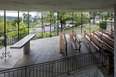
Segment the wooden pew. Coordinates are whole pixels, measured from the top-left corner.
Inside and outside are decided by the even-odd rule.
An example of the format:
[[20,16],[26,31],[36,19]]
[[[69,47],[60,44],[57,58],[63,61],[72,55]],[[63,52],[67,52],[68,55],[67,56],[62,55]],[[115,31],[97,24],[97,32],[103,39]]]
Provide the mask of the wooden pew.
[[97,34],[98,33],[93,32],[92,33],[98,37],[105,42],[111,46],[114,47],[114,44],[106,39]]
[[101,30],[100,31],[100,32],[105,34],[114,39],[114,35],[107,33]]
[[[91,46],[92,44],[92,48],[93,46],[96,51],[100,51],[101,48],[102,50],[102,45],[97,41],[93,38],[92,39],[91,35],[87,34],[85,30],[84,33],[84,37],[88,42]],[[87,37],[88,37],[88,38],[87,39]]]
[[79,38],[73,30],[72,29],[72,34],[75,39],[75,41],[78,45],[78,48],[80,52],[81,45],[80,43],[81,43],[80,39]]
[[113,43],[114,43],[114,39],[112,39],[106,36],[106,35],[99,32],[97,32],[97,34],[104,38],[105,38]]
[[[73,30],[72,29],[72,34],[69,34],[70,38],[72,42],[73,47],[75,50],[79,50],[80,53],[81,44],[79,43],[81,43],[79,38]],[[78,44],[78,45],[77,46],[77,44]]]
[[66,56],[67,54],[67,42],[64,30],[63,29],[63,34],[60,34],[60,54],[64,54],[66,51]]
[[110,52],[115,53],[113,52],[114,48],[113,48],[103,41],[93,34],[90,34],[90,36],[100,43],[102,46],[103,44],[103,50],[105,46],[105,49],[108,49]]
[[115,31],[111,28],[111,30],[109,31],[113,32]]
[[[94,35],[92,35],[91,34],[89,35],[89,34],[87,34],[86,32],[84,32],[85,35],[84,36],[86,38],[87,35],[91,39],[91,41],[87,39],[87,40],[91,45],[95,45],[94,48],[97,48],[96,46],[99,46],[98,48],[100,47],[101,49],[100,50],[98,49],[97,50],[101,51],[101,53],[103,53],[106,56],[106,62],[105,62],[105,65],[104,64],[102,64],[107,73],[109,74],[109,73],[111,73],[113,70],[112,70],[113,69],[113,64],[112,63],[113,63],[113,53],[106,49],[103,49],[103,46],[101,46],[103,42],[98,39]],[[92,40],[94,44],[91,43]],[[96,43],[96,44],[95,44]],[[97,44],[97,45],[96,45]]]
[[69,34],[70,38],[71,39],[73,48],[76,50],[78,49],[75,42],[72,34]]
[[60,34],[60,53],[63,54],[64,54],[64,43],[63,36],[64,35]]

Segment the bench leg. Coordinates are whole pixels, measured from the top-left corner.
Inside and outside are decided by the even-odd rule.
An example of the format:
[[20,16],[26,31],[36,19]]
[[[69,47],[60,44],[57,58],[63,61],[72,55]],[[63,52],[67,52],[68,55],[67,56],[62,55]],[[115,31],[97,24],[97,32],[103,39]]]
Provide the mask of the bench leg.
[[30,50],[30,41],[27,43],[26,43],[23,50],[24,50],[24,54],[27,55],[25,54],[29,54]]

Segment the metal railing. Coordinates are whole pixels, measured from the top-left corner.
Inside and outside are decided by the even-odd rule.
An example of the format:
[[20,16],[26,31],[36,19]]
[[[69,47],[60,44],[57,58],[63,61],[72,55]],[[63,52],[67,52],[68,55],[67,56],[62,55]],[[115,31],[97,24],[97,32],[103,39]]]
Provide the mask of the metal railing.
[[8,69],[6,70],[1,70],[0,73],[0,77],[55,77],[65,74],[70,74],[71,71],[74,71],[87,66],[97,64],[103,64],[101,63],[105,62],[106,59],[104,55],[103,54],[95,53],[86,53],[77,55],[69,57],[68,57],[61,59],[47,62],[41,63],[30,65],[20,67]]

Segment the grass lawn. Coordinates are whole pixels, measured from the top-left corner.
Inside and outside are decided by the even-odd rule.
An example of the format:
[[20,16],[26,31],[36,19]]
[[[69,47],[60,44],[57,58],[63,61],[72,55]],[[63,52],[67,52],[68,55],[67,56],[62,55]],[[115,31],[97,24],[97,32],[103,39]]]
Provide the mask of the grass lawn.
[[34,30],[36,28],[29,28],[29,30]]
[[[65,29],[65,33],[68,34],[72,32],[72,28],[76,33],[77,34],[81,34],[81,26],[77,26],[79,27],[76,27]],[[91,27],[91,33],[94,29],[95,32],[99,31],[99,26],[95,24],[92,24]],[[86,25],[82,27],[82,34],[85,29],[88,34],[90,31],[90,25]]]
[[0,50],[1,49],[5,46],[0,46]]

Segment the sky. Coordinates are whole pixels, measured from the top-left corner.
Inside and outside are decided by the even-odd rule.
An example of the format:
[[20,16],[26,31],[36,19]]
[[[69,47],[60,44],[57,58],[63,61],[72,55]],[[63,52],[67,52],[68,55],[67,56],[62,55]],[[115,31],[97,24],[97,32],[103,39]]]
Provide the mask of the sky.
[[[18,17],[18,11],[6,11],[6,16],[11,16]],[[24,13],[28,14],[28,12],[24,11],[19,11],[19,17],[22,17],[23,12]],[[37,12],[36,12],[29,12],[29,15],[30,13],[33,18],[37,13]],[[0,15],[3,16],[4,15],[4,11],[0,10]],[[38,12],[38,16],[39,14],[41,17],[41,13]]]

